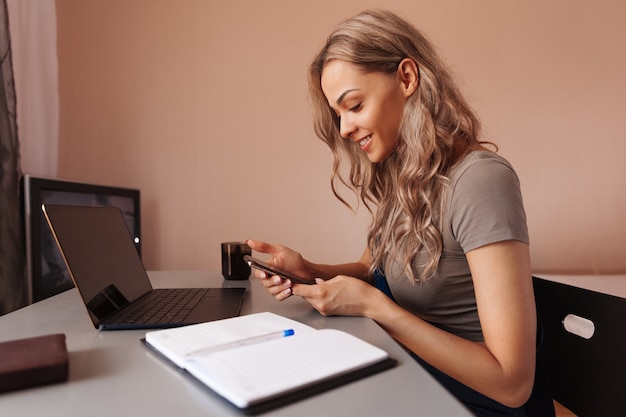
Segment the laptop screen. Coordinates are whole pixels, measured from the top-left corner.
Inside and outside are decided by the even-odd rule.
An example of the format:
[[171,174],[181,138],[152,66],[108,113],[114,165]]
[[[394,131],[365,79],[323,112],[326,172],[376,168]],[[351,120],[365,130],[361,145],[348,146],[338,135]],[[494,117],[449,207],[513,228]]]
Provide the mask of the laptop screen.
[[127,227],[121,210],[116,207],[100,207],[53,205],[46,204],[42,207],[59,246],[71,276],[95,323],[123,308],[129,303],[144,295],[152,289],[149,279]]

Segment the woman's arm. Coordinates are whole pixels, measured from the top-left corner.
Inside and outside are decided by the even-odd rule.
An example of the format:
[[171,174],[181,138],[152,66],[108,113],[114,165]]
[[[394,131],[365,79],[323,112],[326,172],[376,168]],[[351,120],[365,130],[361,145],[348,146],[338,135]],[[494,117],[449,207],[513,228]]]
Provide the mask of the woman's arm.
[[393,337],[407,348],[438,369],[479,392],[510,407],[518,407],[526,402],[532,389],[534,378],[536,321],[528,245],[515,241],[505,241],[484,246],[466,253],[474,282],[479,315],[484,336],[485,343],[471,342],[431,325],[400,307],[381,292],[368,284],[343,276],[311,286],[296,285],[293,289],[294,294],[304,297],[324,315],[339,314],[362,315],[374,319]]
[[361,257],[357,262],[333,265],[321,264],[317,264],[305,261],[312,274],[316,278],[320,278],[327,280],[339,275],[344,275],[354,277],[368,281],[368,276],[367,278],[370,262],[370,252],[368,248],[366,248]]

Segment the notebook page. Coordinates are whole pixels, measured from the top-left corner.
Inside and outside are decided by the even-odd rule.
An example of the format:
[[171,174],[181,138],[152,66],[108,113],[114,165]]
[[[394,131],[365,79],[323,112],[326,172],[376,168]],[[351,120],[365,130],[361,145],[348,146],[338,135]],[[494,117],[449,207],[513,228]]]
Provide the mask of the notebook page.
[[226,319],[169,329],[147,332],[145,341],[181,368],[185,367],[186,355],[197,350],[266,334],[287,329],[293,329],[296,335],[316,331],[314,328],[276,314],[268,312],[264,312]]
[[321,381],[326,380],[381,361],[388,357],[386,352],[370,344],[347,333],[331,329],[325,329],[286,338],[279,339],[256,345],[245,346],[227,351],[217,352],[208,356],[195,358],[186,366],[189,372],[216,392],[242,409],[257,402],[282,395]]

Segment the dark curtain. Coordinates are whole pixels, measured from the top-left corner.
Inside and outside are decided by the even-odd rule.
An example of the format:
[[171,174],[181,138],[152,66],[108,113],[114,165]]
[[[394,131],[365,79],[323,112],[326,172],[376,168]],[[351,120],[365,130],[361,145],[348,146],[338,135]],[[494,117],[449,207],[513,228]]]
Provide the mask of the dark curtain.
[[1,60],[0,79],[0,252],[0,315],[25,305],[25,263],[19,191],[20,168],[19,157],[19,144],[17,136],[16,109],[16,100],[13,74],[8,15],[6,0],[0,0],[0,56]]

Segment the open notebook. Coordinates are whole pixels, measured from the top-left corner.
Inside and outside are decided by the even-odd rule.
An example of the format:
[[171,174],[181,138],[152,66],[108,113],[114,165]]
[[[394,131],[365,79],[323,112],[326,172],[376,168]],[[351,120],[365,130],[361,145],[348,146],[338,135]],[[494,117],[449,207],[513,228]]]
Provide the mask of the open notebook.
[[334,329],[317,330],[301,323],[269,312],[265,312],[173,329],[146,332],[144,343],[235,406],[251,415],[321,392],[394,366],[395,362],[386,352],[350,334]]

